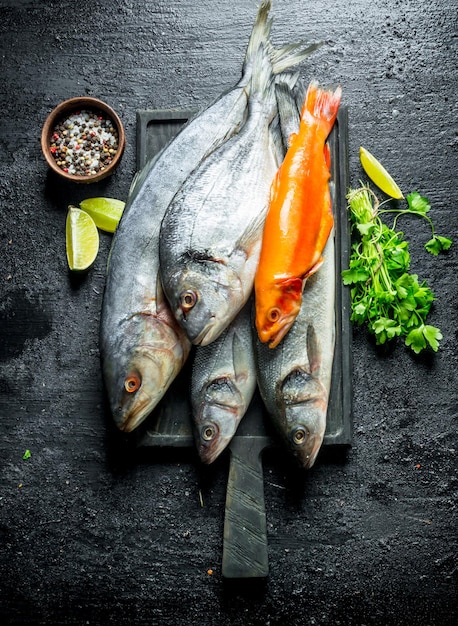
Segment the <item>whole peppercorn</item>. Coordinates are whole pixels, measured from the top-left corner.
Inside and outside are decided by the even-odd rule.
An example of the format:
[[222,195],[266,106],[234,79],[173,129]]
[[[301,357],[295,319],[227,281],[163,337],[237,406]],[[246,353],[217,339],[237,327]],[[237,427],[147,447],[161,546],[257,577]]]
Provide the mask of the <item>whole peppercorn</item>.
[[52,132],[51,137],[50,151],[57,164],[63,171],[74,175],[85,176],[97,174],[107,166],[118,150],[118,134],[113,122],[101,113],[87,110],[82,110],[71,115],[56,125]]

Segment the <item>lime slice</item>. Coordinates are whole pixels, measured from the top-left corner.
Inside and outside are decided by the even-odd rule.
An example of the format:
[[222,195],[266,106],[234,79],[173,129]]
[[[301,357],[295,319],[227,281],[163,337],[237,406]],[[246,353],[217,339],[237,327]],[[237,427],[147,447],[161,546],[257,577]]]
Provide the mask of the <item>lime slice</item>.
[[376,158],[368,151],[364,148],[360,146],[360,159],[362,166],[366,173],[375,185],[376,185],[385,193],[395,199],[403,199],[404,197],[401,190],[392,177]]
[[118,224],[125,206],[123,201],[111,198],[99,197],[94,198],[89,198],[80,202],[80,208],[87,212],[93,219],[97,227],[105,231],[112,233],[116,230]]
[[69,206],[66,222],[66,249],[68,264],[70,269],[76,271],[83,271],[90,267],[94,261],[97,255],[99,247],[99,238],[98,231],[93,219],[89,214],[82,210],[73,206]]

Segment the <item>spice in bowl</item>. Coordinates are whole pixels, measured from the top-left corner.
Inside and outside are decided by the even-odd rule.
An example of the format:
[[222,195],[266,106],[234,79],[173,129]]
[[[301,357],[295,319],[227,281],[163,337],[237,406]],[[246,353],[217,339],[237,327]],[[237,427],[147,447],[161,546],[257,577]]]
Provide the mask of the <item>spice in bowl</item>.
[[117,131],[111,120],[96,112],[82,109],[55,126],[51,139],[50,151],[59,167],[65,172],[78,176],[94,175],[103,170],[111,163],[119,147]]
[[66,178],[79,182],[92,182],[101,179],[110,174],[121,157],[125,142],[124,133],[121,122],[114,112],[106,105],[100,101],[92,98],[75,98],[59,105],[48,118],[42,131],[42,149],[48,163],[53,170]]

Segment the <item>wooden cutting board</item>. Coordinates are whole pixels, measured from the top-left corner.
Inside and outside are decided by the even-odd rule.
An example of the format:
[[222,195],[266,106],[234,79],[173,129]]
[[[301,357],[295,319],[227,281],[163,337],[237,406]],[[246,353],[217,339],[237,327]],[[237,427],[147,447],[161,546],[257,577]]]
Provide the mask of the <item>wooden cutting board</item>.
[[[262,578],[269,575],[262,456],[263,449],[277,447],[277,440],[271,430],[266,410],[257,392],[229,447],[230,458],[226,500],[223,545],[222,573],[225,578]],[[352,371],[350,309],[350,294],[339,279],[342,269],[347,268],[350,251],[350,228],[345,195],[348,187],[348,152],[347,147],[348,119],[346,107],[341,107],[329,141],[331,152],[331,172],[335,187],[334,205],[336,249],[336,342],[331,391],[323,446],[350,446],[352,434]],[[138,445],[142,447],[159,447],[186,448],[194,445],[190,401],[185,392],[188,387],[189,368],[185,368],[157,408],[137,431]],[[137,112],[137,166],[140,170],[178,131],[185,122],[196,113],[192,110],[143,110]],[[285,452],[278,444],[278,455]]]

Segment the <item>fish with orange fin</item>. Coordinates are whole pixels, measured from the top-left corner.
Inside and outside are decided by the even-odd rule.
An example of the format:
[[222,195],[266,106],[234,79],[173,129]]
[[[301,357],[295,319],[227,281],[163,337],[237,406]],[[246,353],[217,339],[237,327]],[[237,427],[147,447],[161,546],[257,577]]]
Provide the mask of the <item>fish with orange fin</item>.
[[300,310],[305,282],[323,264],[323,251],[334,225],[331,196],[329,187],[330,173],[330,153],[326,141],[335,121],[341,98],[340,86],[334,92],[321,89],[313,80],[309,85],[302,109],[298,132],[291,135],[288,142],[288,150],[272,184],[270,202],[264,228],[260,258],[255,277],[256,326],[259,339],[273,348],[277,346],[292,326]]
[[[310,469],[315,463],[325,435],[329,400],[331,391],[336,331],[335,303],[336,287],[336,258],[334,228],[328,238],[322,255],[323,259],[321,267],[306,280],[299,312],[289,331],[280,343],[273,349],[255,337],[255,352],[258,387],[268,414],[284,446],[303,469]],[[290,137],[298,131],[303,98],[295,90],[284,83],[276,86],[282,137],[285,147],[289,145]]]

